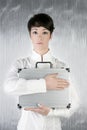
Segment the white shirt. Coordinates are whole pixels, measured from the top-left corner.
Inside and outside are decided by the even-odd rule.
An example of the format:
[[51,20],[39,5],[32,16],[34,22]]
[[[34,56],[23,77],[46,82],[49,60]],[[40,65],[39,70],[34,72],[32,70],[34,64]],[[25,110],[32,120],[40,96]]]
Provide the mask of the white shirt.
[[[28,94],[42,92],[46,92],[46,84],[45,79],[42,78],[38,80],[31,80],[19,79],[18,74],[18,69],[27,68],[34,68],[37,61],[41,61],[41,60],[45,61],[49,61],[53,64],[53,68],[57,68],[66,67],[65,64],[59,61],[51,55],[51,53],[49,50],[45,55],[44,53],[43,58],[37,53],[34,51],[33,50],[31,57],[24,58],[17,60],[15,64],[13,64],[11,69],[8,75],[8,77],[5,83],[5,91],[11,94],[17,95]],[[72,85],[71,81],[70,84],[69,95],[71,103],[71,108],[69,109],[58,109],[52,110],[52,108],[47,116],[43,116],[37,113],[36,113],[29,111],[24,111],[26,110],[22,109],[22,114],[18,124],[18,130],[51,130],[49,129],[56,130],[61,130],[61,126],[60,117],[69,117],[75,112],[79,105],[79,99],[75,89]],[[45,67],[45,66],[46,65],[42,66]]]

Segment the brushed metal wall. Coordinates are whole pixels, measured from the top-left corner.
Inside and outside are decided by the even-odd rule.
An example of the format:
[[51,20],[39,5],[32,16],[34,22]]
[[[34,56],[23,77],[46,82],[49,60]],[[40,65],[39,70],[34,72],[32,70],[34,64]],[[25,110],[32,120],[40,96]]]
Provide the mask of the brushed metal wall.
[[28,56],[31,52],[31,43],[29,37],[29,35],[27,29],[27,22],[28,20],[33,14],[42,12],[51,15],[54,20],[55,26],[55,30],[53,36],[53,38],[50,44],[51,49],[56,57],[70,65],[71,71],[71,76],[74,83],[77,89],[80,98],[81,104],[79,110],[69,119],[65,119],[67,120],[62,119],[62,126],[64,130],[86,130],[87,128],[87,110],[86,112],[87,106],[86,96],[87,90],[87,79],[86,81],[87,73],[87,0],[15,0],[0,0],[0,130],[16,130],[16,126],[19,118],[20,116],[20,112],[17,108],[16,105],[17,101],[17,97],[14,97],[10,95],[5,94],[3,90],[3,85],[6,73],[7,73],[11,65],[17,58],[22,57]]

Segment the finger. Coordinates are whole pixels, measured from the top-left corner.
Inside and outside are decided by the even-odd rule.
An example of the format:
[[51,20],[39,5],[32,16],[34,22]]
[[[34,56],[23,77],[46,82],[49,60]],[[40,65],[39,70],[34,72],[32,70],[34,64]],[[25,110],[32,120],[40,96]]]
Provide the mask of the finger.
[[69,82],[57,80],[57,83],[62,84],[69,84]]
[[52,74],[48,75],[52,77],[57,77],[58,73],[54,73]]
[[43,110],[46,109],[46,106],[39,104],[38,103],[38,107],[41,111],[45,111]]
[[69,84],[63,83],[58,83],[57,86],[65,87],[69,87]]
[[70,82],[68,80],[61,78],[57,78],[58,81],[66,82]]
[[59,83],[58,81],[57,86],[61,86],[68,87],[70,85],[67,83]]
[[24,110],[28,111],[39,112],[41,110],[38,108],[25,108]]
[[38,104],[38,107],[41,108],[45,108],[48,107],[43,104]]
[[32,107],[27,107],[25,108],[23,109],[28,111],[29,110],[37,109]]
[[38,106],[38,107],[42,108],[43,106],[41,104],[37,104]]
[[35,112],[36,112],[40,113],[41,111],[41,109],[37,108],[29,110]]
[[36,109],[31,109],[30,111],[36,112],[40,114],[43,114],[44,113],[44,109],[38,108],[34,108]]
[[62,88],[60,89],[64,88],[63,89],[68,87],[68,85],[63,84],[59,84],[58,83],[57,88]]
[[57,85],[62,85],[69,86],[69,84],[70,83],[66,82],[57,81]]
[[31,111],[44,108],[45,106],[40,104],[36,104],[39,106],[37,108],[33,107],[27,107],[23,109],[26,110],[28,111],[31,110]]
[[58,78],[57,82],[60,84],[70,85],[69,84],[69,82],[65,80],[59,80]]

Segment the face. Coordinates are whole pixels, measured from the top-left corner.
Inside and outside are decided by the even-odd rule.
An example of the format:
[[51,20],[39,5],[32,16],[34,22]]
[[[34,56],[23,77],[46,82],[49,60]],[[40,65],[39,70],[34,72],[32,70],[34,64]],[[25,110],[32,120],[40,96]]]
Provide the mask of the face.
[[51,40],[51,35],[50,31],[45,28],[41,26],[42,27],[33,27],[31,28],[30,37],[32,41],[33,47],[34,50],[39,52],[40,51],[47,51],[49,47],[48,46],[50,38]]

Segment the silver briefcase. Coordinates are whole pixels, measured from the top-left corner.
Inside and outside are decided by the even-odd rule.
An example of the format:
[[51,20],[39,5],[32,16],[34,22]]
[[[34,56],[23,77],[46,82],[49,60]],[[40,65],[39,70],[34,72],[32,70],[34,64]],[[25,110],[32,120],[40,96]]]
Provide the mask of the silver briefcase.
[[[45,93],[38,93],[23,95],[19,96],[19,102],[18,106],[19,108],[24,107],[37,107],[38,104],[43,104],[49,107],[54,108],[70,108],[69,92],[69,88],[66,88],[62,90],[50,90]],[[30,68],[26,69],[26,68],[19,71],[19,78],[23,78],[27,80],[36,79],[44,78],[46,75],[51,74],[58,73],[58,75],[60,78],[67,79],[69,78],[69,68],[52,68],[52,63],[50,62],[37,62],[35,68]],[[49,64],[50,66],[50,68],[38,68],[39,64],[44,65],[42,64],[47,64],[45,65]]]

